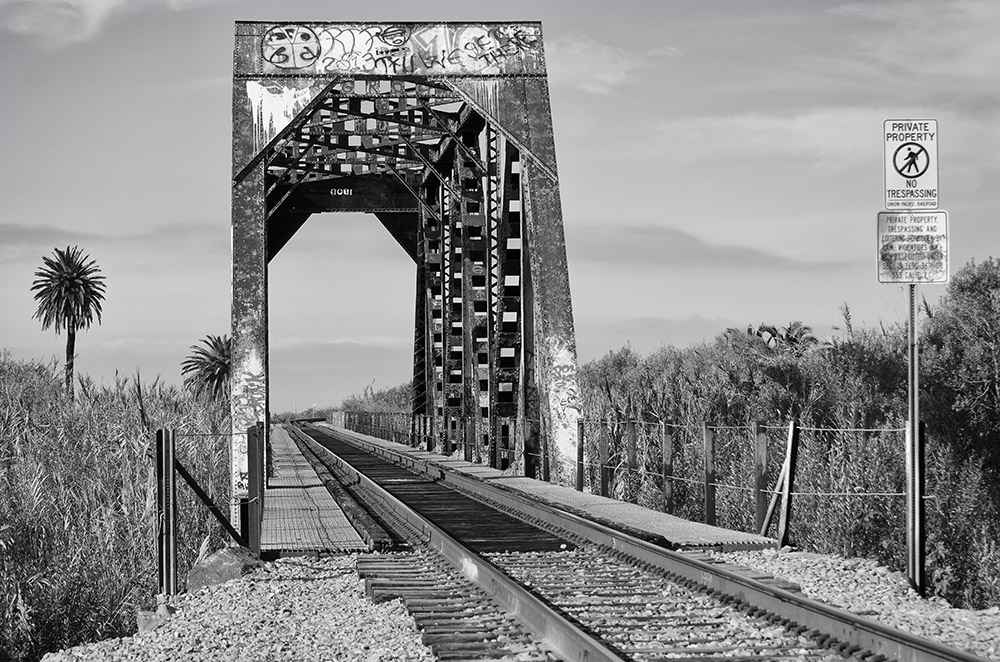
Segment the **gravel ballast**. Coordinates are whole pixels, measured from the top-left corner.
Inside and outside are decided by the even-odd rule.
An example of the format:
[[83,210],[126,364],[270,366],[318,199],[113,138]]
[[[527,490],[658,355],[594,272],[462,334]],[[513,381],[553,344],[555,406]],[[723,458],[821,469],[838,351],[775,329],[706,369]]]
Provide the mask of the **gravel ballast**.
[[[150,632],[83,645],[44,657],[43,662],[90,661],[242,660],[257,661],[377,661],[412,660],[416,662],[435,660],[430,650],[423,645],[413,620],[398,600],[375,604],[368,600],[356,571],[356,554],[315,559],[303,557],[278,560],[245,577],[175,598],[176,612],[164,625]],[[721,561],[750,568],[799,584],[806,595],[901,630],[928,637],[990,660],[1000,660],[1000,606],[984,610],[955,609],[938,598],[923,599],[910,589],[904,577],[866,559],[854,559],[792,551],[763,550],[711,554]]]
[[364,583],[357,575],[355,554],[316,559],[302,557],[277,560],[242,578],[175,598],[176,612],[158,629],[128,637],[106,640],[46,655],[43,662],[88,661],[136,661],[165,662],[169,660],[240,661],[407,661],[422,662],[436,659],[422,642],[413,621],[399,600],[374,604],[365,597]]
[[958,649],[992,660],[1000,660],[1000,606],[982,610],[956,609],[940,598],[922,598],[911,589],[903,573],[890,571],[871,560],[801,552],[769,550],[724,553],[712,552],[711,556],[728,563],[754,569],[799,584],[805,595],[872,620],[919,636],[933,639]]

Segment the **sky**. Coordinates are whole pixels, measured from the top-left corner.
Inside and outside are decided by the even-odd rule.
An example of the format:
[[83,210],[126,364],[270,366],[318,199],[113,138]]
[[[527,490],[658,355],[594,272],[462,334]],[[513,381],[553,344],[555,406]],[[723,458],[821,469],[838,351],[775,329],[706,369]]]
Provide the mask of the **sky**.
[[[36,270],[53,248],[78,245],[98,263],[108,283],[102,323],[77,336],[77,370],[106,383],[118,373],[181,383],[180,362],[205,335],[229,334],[231,284],[230,219],[232,54],[234,21],[542,21],[579,358],[583,364],[627,345],[642,353],[709,340],[727,328],[802,321],[824,337],[843,324],[840,308],[848,303],[854,327],[906,324],[906,286],[877,282],[877,212],[884,210],[884,119],[937,119],[940,209],[948,212],[950,270],[1000,254],[1000,2],[990,0],[849,2],[792,0],[558,2],[551,0],[376,2],[188,0],[0,0],[0,344],[16,359],[63,360],[65,336],[40,329],[30,288]],[[412,376],[413,264],[372,216],[328,214],[313,216],[269,266],[271,411],[335,404],[370,385],[378,390],[405,382]],[[919,293],[934,304],[944,285],[922,285]]]

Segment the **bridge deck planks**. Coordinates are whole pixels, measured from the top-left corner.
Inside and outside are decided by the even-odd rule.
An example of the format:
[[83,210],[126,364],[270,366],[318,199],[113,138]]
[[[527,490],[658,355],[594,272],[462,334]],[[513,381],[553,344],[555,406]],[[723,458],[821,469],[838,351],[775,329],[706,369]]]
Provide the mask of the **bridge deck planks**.
[[634,504],[620,501],[529,478],[507,475],[502,472],[449,456],[433,453],[336,427],[323,425],[312,427],[313,431],[324,427],[406,455],[422,463],[426,462],[444,469],[503,486],[508,489],[637,535],[644,538],[658,540],[670,547],[681,549],[708,549],[729,550],[774,548],[777,541],[771,538],[691,521]]
[[350,551],[368,551],[368,546],[347,519],[342,510],[324,486],[313,469],[284,430],[276,428],[271,431],[270,447],[271,455],[271,472],[265,492],[261,541],[261,555],[276,556],[307,553],[332,553]]

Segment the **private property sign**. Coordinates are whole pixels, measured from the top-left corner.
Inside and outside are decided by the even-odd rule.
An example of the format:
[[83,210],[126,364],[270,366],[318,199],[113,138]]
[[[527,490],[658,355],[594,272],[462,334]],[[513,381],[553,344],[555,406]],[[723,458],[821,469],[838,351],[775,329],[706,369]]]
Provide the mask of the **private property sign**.
[[885,206],[886,210],[929,210],[938,208],[937,121],[933,119],[905,120],[900,119],[884,120],[885,156],[884,160]]
[[901,283],[905,284],[928,283],[947,283],[948,276],[947,211],[929,212],[879,212],[878,217],[878,282],[883,283]]

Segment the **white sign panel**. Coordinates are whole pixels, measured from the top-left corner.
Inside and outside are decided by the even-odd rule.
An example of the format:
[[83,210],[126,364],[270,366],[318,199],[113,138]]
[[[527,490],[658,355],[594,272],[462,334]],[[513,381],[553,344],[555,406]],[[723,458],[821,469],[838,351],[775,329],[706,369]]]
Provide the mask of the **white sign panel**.
[[947,283],[949,270],[947,232],[947,211],[921,212],[879,212],[878,217],[878,282],[883,283]]
[[885,155],[884,159],[885,205],[886,210],[929,210],[938,208],[938,139],[937,120],[931,119],[903,120],[893,119],[884,121],[884,132]]

